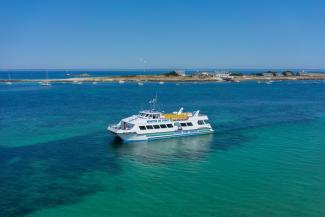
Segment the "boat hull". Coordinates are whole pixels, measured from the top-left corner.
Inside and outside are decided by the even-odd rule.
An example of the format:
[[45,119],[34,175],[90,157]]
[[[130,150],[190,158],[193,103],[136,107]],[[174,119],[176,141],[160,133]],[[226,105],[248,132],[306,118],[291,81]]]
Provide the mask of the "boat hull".
[[135,134],[130,134],[115,133],[116,136],[120,137],[123,141],[124,142],[130,142],[145,141],[163,139],[188,136],[193,136],[206,134],[213,133],[213,129],[211,128],[205,128],[203,129],[183,130],[167,132],[153,133],[143,134],[139,134],[133,133]]

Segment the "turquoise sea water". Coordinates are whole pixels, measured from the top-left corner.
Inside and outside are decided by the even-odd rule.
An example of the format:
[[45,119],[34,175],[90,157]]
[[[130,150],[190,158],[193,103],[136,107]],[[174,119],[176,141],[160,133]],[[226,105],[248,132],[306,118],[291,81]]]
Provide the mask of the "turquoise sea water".
[[[184,84],[166,83],[162,85],[155,83],[145,83],[142,87],[133,83],[81,84],[54,84],[49,87],[41,87],[34,83],[6,85],[0,84],[0,216],[54,217],[59,216],[79,217],[100,216],[232,216],[307,216],[320,217],[325,215],[325,83],[320,81],[293,81],[291,82],[276,82],[270,85],[252,82],[232,83],[188,83]],[[178,110],[181,105],[188,111],[199,109],[208,116],[216,132],[210,135],[136,143],[122,144],[106,131],[107,124],[118,122],[123,117],[134,114],[146,107],[148,102],[157,92],[161,109],[165,111]]]

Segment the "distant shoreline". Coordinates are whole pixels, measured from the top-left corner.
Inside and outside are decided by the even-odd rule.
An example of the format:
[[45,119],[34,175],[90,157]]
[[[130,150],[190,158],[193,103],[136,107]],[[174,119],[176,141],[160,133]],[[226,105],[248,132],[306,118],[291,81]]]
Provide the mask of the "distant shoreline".
[[86,82],[117,82],[121,81],[138,82],[193,82],[230,82],[253,81],[280,81],[311,80],[325,80],[325,74],[317,73],[304,75],[280,76],[272,76],[274,77],[266,76],[248,75],[236,76],[232,76],[228,78],[203,77],[191,75],[181,76],[171,76],[159,74],[157,75],[127,75],[113,76],[91,77],[93,76],[85,77],[79,77],[56,79],[1,79],[0,83],[11,82],[15,83],[46,82],[56,83],[57,82],[63,83]]
[[305,68],[307,67],[299,68],[293,68],[289,67],[279,68],[267,68],[269,67],[264,68],[262,67],[258,68],[242,67],[244,68],[236,67],[196,67],[190,68],[192,67],[187,67],[157,68],[153,67],[153,68],[101,68],[66,68],[68,69],[62,68],[0,68],[0,73],[15,72],[33,71],[38,72],[53,71],[70,73],[68,72],[80,72],[93,71],[108,72],[113,71],[111,72],[118,71],[139,71],[137,72],[144,71],[172,71],[176,68],[182,69],[186,71],[219,71],[217,70],[236,71],[269,71],[267,70],[282,71],[287,70],[298,71],[305,70],[311,72],[324,72],[325,74],[325,68]]

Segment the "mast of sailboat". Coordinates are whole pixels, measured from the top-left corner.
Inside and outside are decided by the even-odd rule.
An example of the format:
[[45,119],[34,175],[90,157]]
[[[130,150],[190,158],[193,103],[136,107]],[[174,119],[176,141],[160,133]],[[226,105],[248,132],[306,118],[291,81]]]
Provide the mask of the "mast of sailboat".
[[8,81],[5,83],[9,85],[12,84],[11,80],[11,76],[9,71],[8,74]]

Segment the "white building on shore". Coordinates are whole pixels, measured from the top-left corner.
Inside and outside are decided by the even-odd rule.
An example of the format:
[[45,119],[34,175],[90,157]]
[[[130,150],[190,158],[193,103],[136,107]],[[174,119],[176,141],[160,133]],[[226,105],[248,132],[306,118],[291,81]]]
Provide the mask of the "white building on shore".
[[228,71],[217,71],[212,75],[217,78],[223,78],[221,79],[225,78],[228,79],[229,78],[233,78],[233,75],[232,77]]
[[175,73],[180,76],[186,76],[186,75],[184,70],[175,70]]

